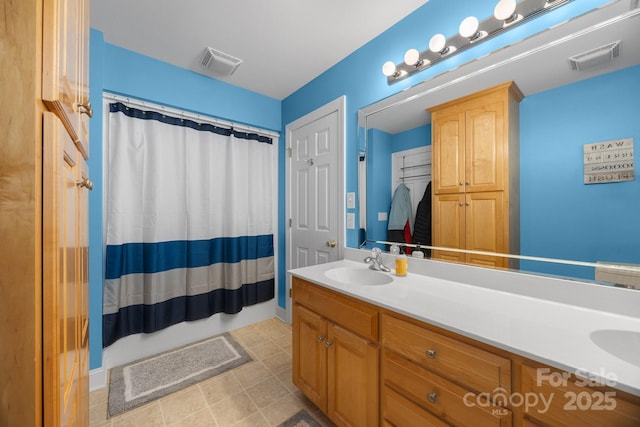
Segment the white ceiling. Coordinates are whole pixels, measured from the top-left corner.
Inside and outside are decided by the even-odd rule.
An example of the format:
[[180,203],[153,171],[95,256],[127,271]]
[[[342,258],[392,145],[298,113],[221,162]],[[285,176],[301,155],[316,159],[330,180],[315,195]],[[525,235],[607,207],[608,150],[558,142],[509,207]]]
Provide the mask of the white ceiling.
[[386,0],[183,0],[91,0],[91,27],[103,31],[105,42],[187,69],[204,74],[208,72],[199,65],[205,47],[211,47],[244,61],[230,77],[213,76],[218,79],[261,94],[281,100],[312,80],[428,1],[424,0],[405,0],[392,2]]

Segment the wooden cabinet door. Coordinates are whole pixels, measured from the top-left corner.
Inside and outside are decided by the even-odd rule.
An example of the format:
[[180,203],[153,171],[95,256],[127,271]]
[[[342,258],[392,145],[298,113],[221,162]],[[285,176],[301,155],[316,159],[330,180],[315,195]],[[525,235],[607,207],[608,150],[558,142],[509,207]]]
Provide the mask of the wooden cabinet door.
[[495,100],[496,95],[490,95],[485,103],[466,112],[465,117],[465,192],[497,191],[504,189],[504,170],[505,156],[504,149],[506,136],[504,131],[505,111],[504,103],[500,100]]
[[[465,249],[465,194],[445,194],[443,195],[435,195],[432,203],[433,241],[433,246],[460,249]],[[460,252],[438,251],[432,251],[432,258],[456,262],[465,262],[465,254]]]
[[86,189],[77,184],[86,172],[85,161],[59,119],[52,113],[44,113],[43,134],[43,186],[43,310],[44,418],[46,426],[88,426],[88,311],[87,206]]
[[298,304],[293,305],[293,358],[293,371],[292,376],[293,382],[312,402],[322,410],[326,412],[327,406],[327,360],[326,356],[327,322],[319,315]]
[[89,152],[88,142],[89,130],[88,120],[92,114],[89,98],[88,82],[89,58],[89,0],[45,0],[43,4],[43,65],[42,98],[48,108],[58,116],[83,155],[87,160]]
[[[504,193],[499,191],[497,192],[467,193],[465,197],[465,236],[466,246],[468,250],[499,253],[503,253],[507,250],[504,217],[505,211],[503,203]],[[476,254],[467,254],[467,262],[477,265],[496,267],[506,267],[508,258]]]
[[465,136],[464,113],[457,108],[433,113],[433,142],[432,146],[433,154],[433,184],[434,194],[443,194],[460,193],[465,191]]
[[378,400],[378,346],[333,323],[328,324],[328,340],[327,344],[328,352],[328,405],[327,412],[329,417],[339,426],[377,426],[379,409]]

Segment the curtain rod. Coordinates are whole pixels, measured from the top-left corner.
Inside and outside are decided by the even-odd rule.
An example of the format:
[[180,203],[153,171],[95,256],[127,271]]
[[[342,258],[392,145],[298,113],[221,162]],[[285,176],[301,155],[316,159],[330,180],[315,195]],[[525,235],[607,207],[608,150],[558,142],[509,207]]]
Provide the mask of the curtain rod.
[[136,98],[127,97],[107,92],[103,92],[103,98],[105,99],[128,104],[133,106],[152,109],[167,113],[181,118],[185,118],[204,123],[212,124],[218,126],[226,126],[242,132],[254,133],[271,137],[279,138],[279,133],[263,129],[223,120],[212,117],[178,109],[155,103],[141,100]]

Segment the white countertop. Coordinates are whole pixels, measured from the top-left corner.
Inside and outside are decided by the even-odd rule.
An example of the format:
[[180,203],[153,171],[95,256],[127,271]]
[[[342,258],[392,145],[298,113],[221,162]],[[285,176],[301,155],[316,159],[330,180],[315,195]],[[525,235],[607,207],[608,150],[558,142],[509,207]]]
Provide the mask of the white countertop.
[[[514,285],[511,291],[461,282],[428,275],[410,273],[405,277],[397,277],[392,273],[383,273],[393,278],[393,283],[382,285],[345,284],[326,277],[325,270],[342,267],[365,270],[369,267],[362,262],[343,260],[335,262],[291,270],[291,274],[331,289],[534,360],[574,373],[630,393],[640,396],[640,292],[583,283],[584,286],[596,286],[603,289],[590,289],[589,294],[596,298],[638,298],[631,313],[624,309],[622,313],[594,308],[586,304],[577,305],[555,300],[551,297],[536,297]],[[547,278],[533,276],[534,283],[527,283],[526,286],[545,287]],[[591,340],[592,333],[607,340],[607,351]],[[531,282],[532,275],[521,275],[524,282]],[[513,282],[518,273],[508,273],[508,279]],[[496,277],[502,272],[483,269]],[[447,268],[466,268],[461,265]],[[630,291],[623,294],[619,291]]]

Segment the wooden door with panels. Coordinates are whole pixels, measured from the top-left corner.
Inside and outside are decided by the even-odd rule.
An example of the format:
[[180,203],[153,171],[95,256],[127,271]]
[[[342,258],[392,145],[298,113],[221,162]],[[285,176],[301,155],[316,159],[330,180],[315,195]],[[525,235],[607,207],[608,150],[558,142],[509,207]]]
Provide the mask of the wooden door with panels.
[[43,417],[45,426],[89,426],[88,275],[88,192],[93,186],[88,175],[87,161],[89,154],[89,119],[93,114],[89,99],[89,0],[43,0],[42,100],[50,111],[43,114],[42,172],[43,176]]
[[44,414],[45,426],[88,426],[89,400],[88,365],[88,221],[87,170],[86,162],[64,126],[53,113],[44,113],[43,128],[43,176],[48,177],[43,183],[43,314]]

